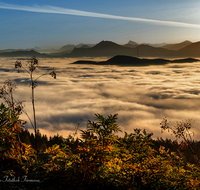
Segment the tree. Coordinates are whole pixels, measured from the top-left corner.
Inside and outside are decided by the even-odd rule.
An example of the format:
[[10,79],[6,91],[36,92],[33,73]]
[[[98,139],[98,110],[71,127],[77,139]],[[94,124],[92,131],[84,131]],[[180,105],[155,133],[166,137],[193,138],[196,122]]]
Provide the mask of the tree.
[[30,85],[32,90],[32,99],[33,115],[33,119],[34,123],[33,126],[35,134],[35,144],[37,153],[38,155],[38,151],[37,134],[36,136],[37,131],[36,118],[35,109],[35,105],[34,90],[37,86],[37,80],[43,76],[49,74],[55,79],[56,79],[56,74],[54,70],[54,68],[46,71],[45,73],[41,75],[37,78],[34,81],[33,77],[33,73],[36,69],[38,66],[38,59],[35,57],[31,57],[27,62],[27,68],[23,67],[21,61],[16,61],[15,64],[15,68],[21,68],[25,70],[30,76],[31,81]]
[[81,171],[84,173],[84,180],[88,185],[91,181],[90,175],[94,175],[96,180],[101,178],[100,176],[101,168],[105,162],[107,162],[114,150],[113,145],[116,141],[118,141],[117,137],[114,133],[121,131],[119,126],[116,123],[117,118],[117,114],[113,115],[109,115],[105,117],[99,114],[95,114],[95,121],[88,121],[86,130],[81,130],[81,136],[84,141],[80,140],[82,141],[81,147],[79,144],[77,148],[80,158],[77,162],[77,168],[78,172]]
[[[8,109],[9,109],[17,114],[21,114],[21,113],[23,109],[23,107],[22,102],[18,101],[15,101],[13,94],[13,93],[17,88],[17,84],[14,82],[8,79],[9,80],[5,80],[4,84],[0,89],[0,98],[3,99],[6,104]],[[17,132],[18,140],[20,142],[21,142],[19,132]],[[15,124],[14,122],[13,125]]]
[[95,119],[96,121],[91,122],[90,120],[88,121],[87,126],[87,130],[83,131],[84,130],[81,130],[82,134],[82,137],[87,140],[89,138],[94,138],[102,142],[103,146],[103,147],[107,145],[106,142],[107,141],[108,141],[114,137],[113,133],[117,133],[117,132],[121,131],[119,126],[116,123],[117,118],[117,114],[111,115],[107,115],[109,116],[105,117],[99,114],[95,114]]
[[21,155],[19,156],[23,155],[21,153],[22,150],[21,147],[22,143],[20,141],[16,141],[16,139],[18,132],[21,132],[23,127],[25,123],[23,122],[19,118],[19,114],[12,110],[7,107],[2,103],[0,106],[0,156],[4,156],[12,149],[14,150],[15,148],[15,154],[16,152],[18,156]]
[[15,112],[20,113],[22,111],[23,107],[22,102],[18,101],[15,101],[14,98],[13,93],[17,88],[17,84],[14,82],[8,79],[9,80],[5,80],[4,84],[0,89],[0,98],[4,100],[4,101],[7,105],[7,107],[13,111],[17,111]]
[[166,118],[163,118],[163,119],[160,124],[161,126],[161,130],[168,130],[169,133],[169,130],[174,134],[176,138],[182,138],[183,140],[179,146],[181,147],[185,147],[189,146],[189,147],[192,152],[197,163],[198,164],[200,164],[198,157],[196,153],[193,149],[191,145],[190,141],[192,141],[191,134],[195,134],[194,133],[189,131],[193,126],[192,120],[188,120],[180,122],[177,122],[175,126],[170,126]]

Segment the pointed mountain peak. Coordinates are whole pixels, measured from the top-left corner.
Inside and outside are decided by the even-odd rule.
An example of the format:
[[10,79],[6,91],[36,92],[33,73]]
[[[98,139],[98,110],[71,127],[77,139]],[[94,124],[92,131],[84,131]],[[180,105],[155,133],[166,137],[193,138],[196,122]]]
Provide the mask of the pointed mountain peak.
[[139,45],[139,44],[135,42],[130,40],[127,44],[129,44],[135,46]]
[[121,46],[111,41],[104,41],[104,40],[98,43],[98,44],[93,47],[95,48],[112,48],[121,47]]
[[181,43],[193,43],[191,41],[187,40],[186,40]]

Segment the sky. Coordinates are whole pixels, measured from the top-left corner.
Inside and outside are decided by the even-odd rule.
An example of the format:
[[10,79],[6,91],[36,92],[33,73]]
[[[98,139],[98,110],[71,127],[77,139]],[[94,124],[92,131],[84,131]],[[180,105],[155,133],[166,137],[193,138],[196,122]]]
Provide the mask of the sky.
[[33,47],[48,48],[59,48],[68,44],[75,44],[83,43],[96,44],[103,40],[113,41],[119,44],[125,44],[130,40],[140,43],[178,43],[187,40],[194,42],[200,41],[200,14],[199,10],[200,4],[200,0],[170,0],[166,1],[162,0],[104,0],[100,1],[88,0],[75,0],[71,1],[57,0],[37,0],[33,1],[17,0],[0,0],[0,49],[35,48]]

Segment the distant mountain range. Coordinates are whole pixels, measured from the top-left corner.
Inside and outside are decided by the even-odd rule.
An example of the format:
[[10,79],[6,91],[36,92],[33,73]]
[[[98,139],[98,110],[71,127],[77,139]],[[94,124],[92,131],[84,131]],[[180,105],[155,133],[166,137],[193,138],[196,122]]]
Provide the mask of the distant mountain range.
[[167,44],[162,46],[162,48],[164,48],[170,50],[175,50],[176,51],[181,49],[193,43],[189,41],[185,41],[180,43],[174,44]]
[[165,58],[192,57],[200,57],[200,41],[193,43],[189,41],[185,41],[180,43],[172,44],[164,44],[166,43],[158,44],[139,44],[133,41],[129,41],[127,44],[123,45],[116,44],[115,42],[109,41],[102,41],[95,45],[93,44],[80,44],[76,45],[69,44],[64,46],[59,49],[55,50],[56,49],[50,49],[49,53],[41,53],[45,51],[37,47],[30,49],[22,50],[12,49],[0,50],[0,57],[28,57],[32,56],[41,57],[103,57],[101,56],[108,57],[112,57],[118,55],[122,55],[138,57],[161,57]]
[[39,53],[33,50],[18,50],[20,51],[5,52],[0,52],[0,57],[34,57],[32,56],[39,57],[49,57],[49,55],[41,53]]
[[96,44],[85,44],[81,43],[77,45],[76,46],[72,44],[69,44],[64,46],[57,50],[57,52],[71,53],[74,48],[89,48],[94,46]]

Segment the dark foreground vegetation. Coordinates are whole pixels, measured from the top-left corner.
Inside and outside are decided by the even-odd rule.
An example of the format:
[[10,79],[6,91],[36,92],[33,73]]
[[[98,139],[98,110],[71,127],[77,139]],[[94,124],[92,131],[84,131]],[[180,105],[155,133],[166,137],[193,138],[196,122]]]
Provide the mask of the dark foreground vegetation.
[[[117,115],[108,115],[106,118],[99,114],[95,114],[95,121],[88,121],[86,129],[80,131],[81,135],[80,139],[76,137],[77,130],[73,135],[65,139],[58,135],[49,139],[44,135],[42,136],[37,130],[38,152],[34,148],[35,136],[24,129],[25,123],[18,118],[20,114],[8,108],[2,103],[0,109],[0,189],[39,189],[43,190],[76,189],[124,189],[192,189],[200,189],[200,170],[198,157],[199,155],[199,142],[189,142],[193,149],[189,150],[186,141],[179,143],[175,141],[158,139],[152,140],[152,134],[147,133],[135,128],[131,134],[124,132],[124,137],[120,137],[116,134],[121,129],[116,123],[117,119]],[[197,151],[194,155],[192,151]]]

